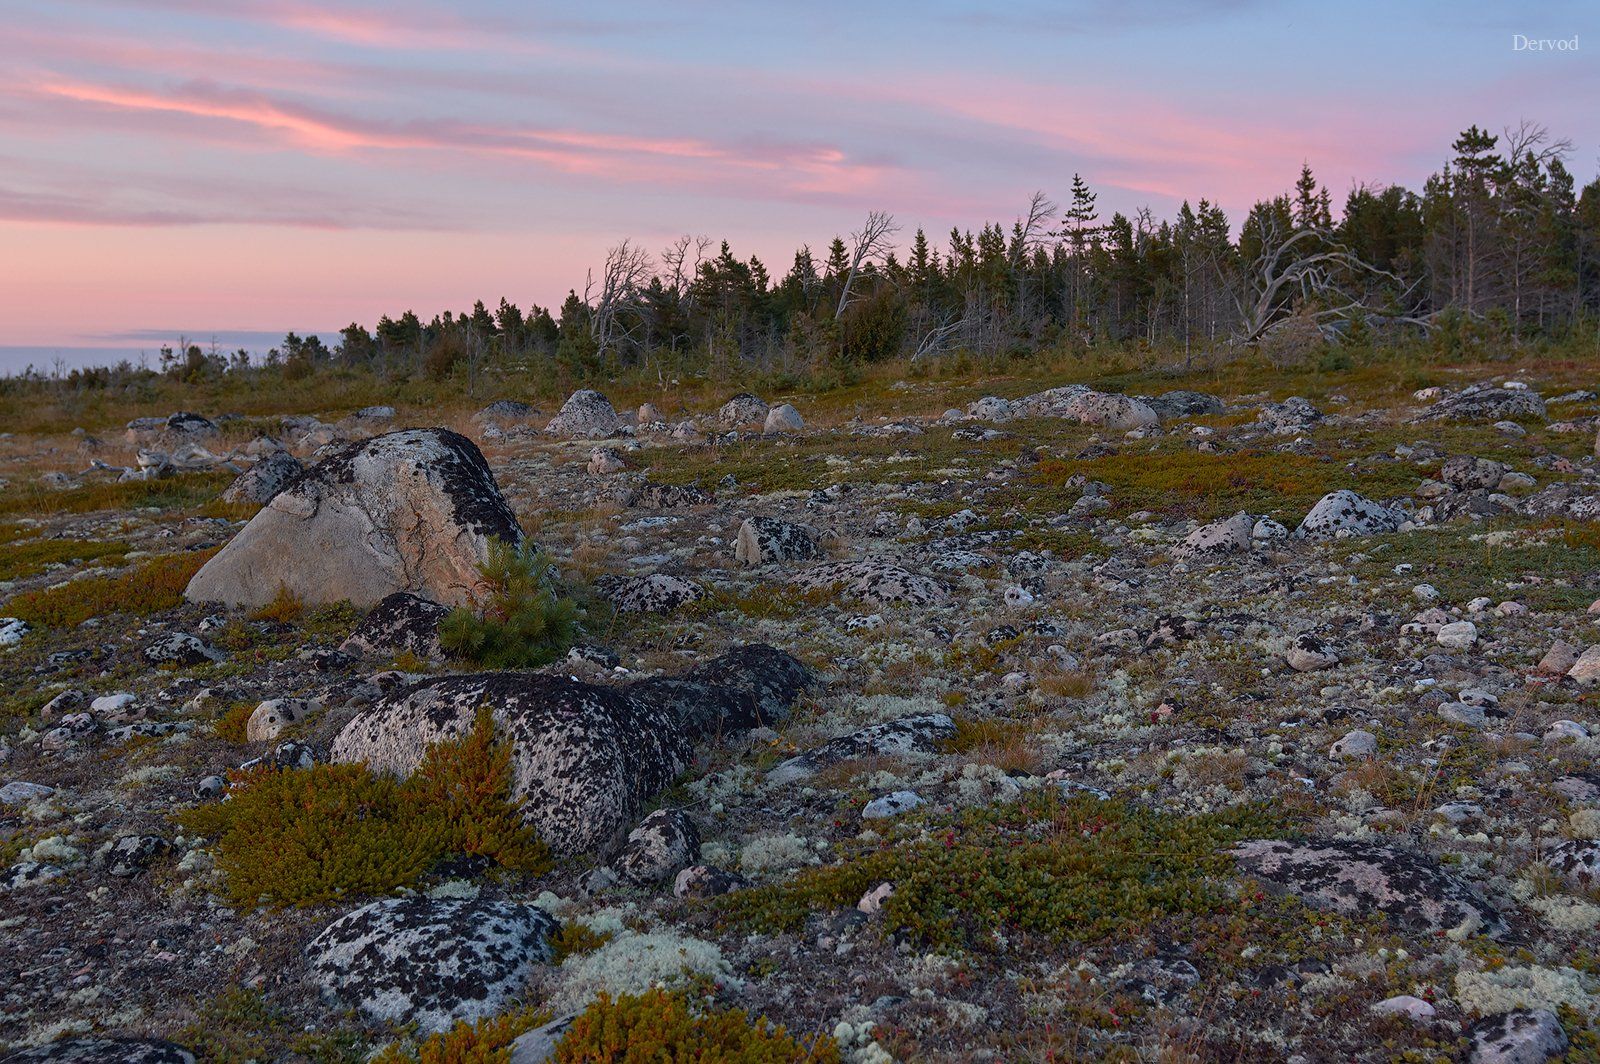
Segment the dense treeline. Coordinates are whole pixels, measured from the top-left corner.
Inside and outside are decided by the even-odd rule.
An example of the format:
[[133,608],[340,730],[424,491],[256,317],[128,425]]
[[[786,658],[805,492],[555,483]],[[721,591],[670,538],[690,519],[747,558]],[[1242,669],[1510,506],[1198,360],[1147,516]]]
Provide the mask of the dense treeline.
[[[388,376],[476,374],[489,364],[510,371],[555,367],[572,378],[620,369],[803,372],[898,358],[919,360],[960,353],[979,357],[1132,342],[1190,352],[1224,343],[1258,345],[1277,361],[1333,344],[1361,345],[1406,332],[1447,346],[1475,336],[1510,342],[1533,336],[1559,336],[1600,317],[1600,178],[1579,189],[1564,162],[1571,145],[1528,123],[1494,136],[1473,126],[1454,141],[1450,161],[1417,192],[1392,185],[1351,188],[1336,214],[1332,195],[1306,167],[1291,192],[1254,206],[1236,232],[1221,208],[1203,199],[1158,222],[1148,210],[1102,217],[1092,188],[1076,174],[1061,206],[1038,193],[1018,220],[934,238],[919,229],[906,240],[889,215],[875,212],[848,238],[836,237],[821,255],[803,246],[780,277],[756,258],[739,258],[728,243],[684,237],[655,258],[626,241],[609,252],[599,273],[555,310],[501,301],[423,320],[412,311],[343,329],[335,345],[291,334],[264,361],[292,378],[331,365]],[[245,351],[229,356],[183,344],[162,352],[162,370],[180,377],[248,368]],[[99,373],[74,373],[73,382],[93,387]]]

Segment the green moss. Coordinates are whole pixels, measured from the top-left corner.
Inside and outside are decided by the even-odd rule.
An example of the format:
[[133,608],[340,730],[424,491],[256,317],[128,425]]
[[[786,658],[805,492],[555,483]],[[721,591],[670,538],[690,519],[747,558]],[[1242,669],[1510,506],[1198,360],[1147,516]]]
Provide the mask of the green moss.
[[1264,807],[1250,806],[1196,816],[1184,816],[1086,797],[1063,799],[1045,793],[1012,805],[969,812],[951,824],[884,841],[881,847],[835,865],[800,872],[787,882],[730,895],[723,903],[732,920],[764,931],[795,930],[810,911],[853,906],[870,889],[886,881],[896,888],[883,906],[884,928],[941,948],[970,945],[993,933],[1025,932],[1063,941],[1104,941],[1178,914],[1205,915],[1224,909],[1228,896],[1222,882],[1233,866],[1223,847],[1238,839],[1282,832],[1280,817]]
[[742,1010],[697,1008],[687,995],[655,989],[640,995],[624,995],[614,998],[604,992],[575,1018],[553,1054],[552,1064],[655,1064],[668,1061],[693,1061],[697,1064],[838,1064],[840,1056],[837,1044],[827,1034],[805,1041],[759,1019],[753,1020]]
[[47,570],[50,566],[106,560],[115,562],[131,549],[127,543],[118,541],[107,542],[63,539],[40,539],[29,542],[0,544],[0,580],[14,580],[38,574]]
[[287,1059],[303,1059],[322,1064],[357,1064],[365,1058],[365,1040],[357,1031],[345,1030],[310,1033],[301,1032],[288,1014],[270,1002],[257,990],[232,986],[199,1007],[195,1021],[171,1035],[172,1040],[195,1053],[197,1059],[218,1064],[250,1064],[257,1061],[282,1059],[285,1052],[292,1055]]
[[186,474],[155,480],[138,480],[89,485],[63,490],[54,490],[38,485],[18,488],[0,495],[0,513],[41,515],[144,508],[167,510],[188,510],[212,500],[232,479],[232,474],[207,472]]
[[120,574],[84,577],[59,586],[16,595],[6,606],[6,612],[35,626],[55,628],[71,628],[91,618],[114,613],[145,615],[176,607],[183,601],[183,592],[192,577],[216,551],[206,550],[157,557]]
[[521,819],[519,805],[511,799],[510,745],[495,740],[491,716],[483,710],[468,736],[431,747],[416,772],[403,781],[369,771],[364,765],[319,765],[302,770],[259,769],[238,777],[227,801],[181,811],[175,818],[185,832],[216,839],[217,865],[225,877],[224,893],[235,905],[310,905],[353,895],[380,894],[415,881],[442,857],[457,853],[487,857],[508,869],[537,875],[549,867],[548,851]]

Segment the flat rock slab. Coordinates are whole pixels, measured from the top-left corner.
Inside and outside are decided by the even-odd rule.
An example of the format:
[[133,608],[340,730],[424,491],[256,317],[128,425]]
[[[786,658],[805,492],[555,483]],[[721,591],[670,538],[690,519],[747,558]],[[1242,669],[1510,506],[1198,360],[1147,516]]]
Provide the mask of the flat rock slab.
[[424,1033],[447,1030],[458,1020],[471,1020],[500,1013],[521,990],[536,967],[551,960],[550,936],[559,928],[555,920],[540,908],[522,903],[412,897],[375,901],[334,921],[305,947],[310,976],[328,997],[358,1011],[374,1022],[400,1024],[415,1022]]
[[91,1037],[66,1039],[20,1051],[0,1059],[5,1064],[21,1064],[25,1062],[50,1062],[54,1064],[195,1064],[194,1054],[170,1042],[159,1040],[143,1040]]
[[1357,917],[1377,912],[1397,926],[1417,932],[1497,933],[1505,928],[1500,915],[1471,888],[1420,854],[1383,845],[1332,839],[1307,841],[1253,840],[1236,845],[1232,851],[1243,873],[1294,896],[1311,907]]

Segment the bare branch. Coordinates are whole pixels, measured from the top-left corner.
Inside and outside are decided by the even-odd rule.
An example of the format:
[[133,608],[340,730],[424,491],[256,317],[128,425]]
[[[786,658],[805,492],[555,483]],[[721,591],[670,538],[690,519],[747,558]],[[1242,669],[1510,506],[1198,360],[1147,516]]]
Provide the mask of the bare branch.
[[892,236],[900,230],[892,215],[887,212],[874,210],[869,213],[865,223],[861,229],[852,234],[852,248],[850,266],[835,313],[835,320],[841,317],[849,305],[851,292],[859,271],[866,263],[879,261],[892,250]]

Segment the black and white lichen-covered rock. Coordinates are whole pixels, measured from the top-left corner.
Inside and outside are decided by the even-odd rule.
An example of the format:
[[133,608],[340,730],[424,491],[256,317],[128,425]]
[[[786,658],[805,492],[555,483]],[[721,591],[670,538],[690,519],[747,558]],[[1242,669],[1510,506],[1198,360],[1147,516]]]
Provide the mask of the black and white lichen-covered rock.
[[270,451],[241,474],[222,494],[222,500],[229,503],[266,504],[305,471],[304,465],[286,450]]
[[194,1054],[169,1041],[95,1037],[77,1037],[64,1039],[12,1053],[0,1059],[0,1064],[111,1064],[196,1064]]
[[550,435],[568,438],[605,438],[616,434],[618,427],[617,415],[610,401],[600,392],[590,389],[573,392],[544,430]]
[[172,852],[172,844],[158,835],[134,834],[121,836],[108,849],[104,858],[104,865],[108,874],[117,877],[131,877],[143,871],[159,857]]
[[714,502],[714,496],[707,490],[691,485],[657,484],[642,478],[631,479],[617,489],[615,496],[620,504],[631,509],[636,507],[662,509],[707,505]]
[[619,613],[669,613],[704,597],[706,591],[699,585],[686,579],[668,574],[657,573],[638,577],[616,576],[603,577],[595,581],[595,590]]
[[397,591],[412,591],[447,605],[469,604],[482,581],[479,565],[486,560],[491,539],[521,544],[522,531],[478,448],[467,438],[445,429],[413,429],[385,434],[339,448],[281,491],[190,582],[185,595],[191,600],[250,606],[266,605],[284,589],[306,603],[348,602],[367,607]]
[[1242,873],[1293,896],[1312,907],[1354,916],[1380,912],[1395,926],[1418,933],[1496,934],[1505,928],[1501,916],[1477,892],[1421,854],[1389,846],[1347,840],[1329,839],[1304,841],[1254,840],[1238,844],[1232,850]]
[[1226,409],[1221,399],[1210,394],[1189,390],[1174,390],[1155,397],[1137,397],[1154,411],[1164,420],[1189,417],[1219,414]]
[[681,870],[695,863],[700,858],[700,838],[698,830],[686,813],[676,809],[660,809],[651,813],[631,831],[611,866],[618,879],[634,887],[652,887],[672,878]]
[[332,744],[331,758],[340,762],[366,762],[376,770],[405,774],[415,770],[429,744],[467,733],[480,706],[490,706],[501,733],[512,742],[513,794],[524,801],[524,817],[556,853],[569,854],[609,849],[635,821],[644,802],[668,785],[691,761],[695,742],[714,733],[727,733],[781,720],[811,676],[799,661],[768,646],[751,645],[738,648],[675,677],[652,678],[618,686],[597,686],[561,676],[515,673],[462,675],[421,680],[396,689],[350,721]]
[[1458,393],[1441,398],[1419,417],[1419,421],[1443,420],[1447,421],[1492,422],[1522,418],[1545,418],[1547,413],[1545,402],[1538,393],[1530,389],[1510,389],[1487,385],[1474,385]]
[[731,428],[759,425],[763,425],[769,411],[769,405],[758,397],[748,392],[733,395],[718,411],[715,419],[722,425]]
[[864,728],[832,740],[814,749],[788,759],[773,768],[768,775],[769,781],[779,783],[806,778],[829,766],[843,761],[872,756],[884,756],[934,751],[939,743],[954,736],[957,729],[952,718],[944,714],[916,714]]
[[1263,406],[1258,415],[1256,426],[1275,435],[1289,435],[1306,431],[1324,416],[1304,397],[1292,396],[1279,403],[1270,403]]
[[171,445],[216,437],[221,432],[214,422],[198,414],[179,411],[165,418],[157,417],[136,418],[127,424],[126,439],[128,443],[138,446],[157,444]]
[[786,561],[815,559],[821,556],[822,550],[816,531],[805,525],[769,517],[752,517],[743,522],[736,536],[734,554],[737,561],[748,566],[754,566]]
[[1538,1064],[1564,1053],[1570,1044],[1557,1014],[1548,1009],[1518,1009],[1482,1018],[1466,1031],[1470,1044],[1468,1064]]
[[1545,863],[1563,882],[1566,887],[1576,892],[1589,892],[1600,889],[1600,841],[1589,839],[1573,839],[1556,844],[1545,857]]
[[185,667],[223,660],[225,655],[197,637],[186,633],[178,632],[162,637],[147,645],[142,652],[146,661],[153,665],[170,665]]
[[1295,530],[1294,535],[1298,539],[1321,540],[1387,533],[1397,531],[1407,519],[1403,513],[1368,499],[1352,490],[1340,489],[1329,493],[1320,499]]
[[790,582],[805,590],[836,590],[846,596],[880,605],[904,604],[922,606],[941,604],[948,600],[948,592],[940,582],[890,563],[873,561],[830,562],[810,567],[794,575]]
[[452,611],[447,607],[409,592],[396,592],[383,599],[368,612],[341,645],[340,650],[347,654],[390,658],[408,652],[422,659],[438,660],[445,656],[439,641],[439,625]]
[[527,904],[476,899],[441,899],[410,897],[379,900],[340,917],[315,937],[304,949],[310,977],[329,999],[355,1009],[371,1022],[399,1025],[414,1022],[425,1034],[448,1029],[458,1020],[470,1021],[501,1012],[522,989],[536,967],[552,959],[549,940],[559,926],[543,909]]
[[1242,511],[1229,518],[1198,527],[1188,534],[1175,553],[1180,557],[1190,559],[1201,559],[1214,558],[1236,553],[1248,552],[1252,545],[1252,533],[1255,523],[1250,515]]

